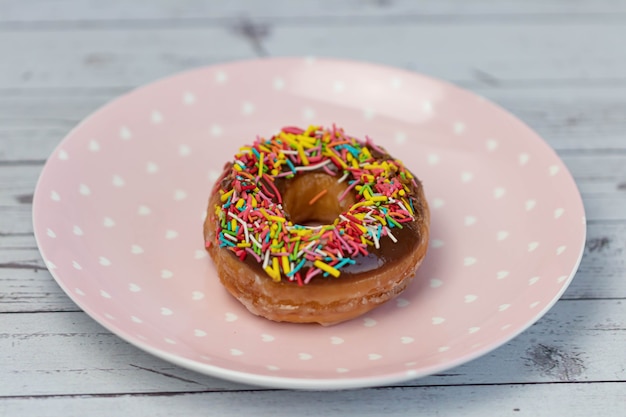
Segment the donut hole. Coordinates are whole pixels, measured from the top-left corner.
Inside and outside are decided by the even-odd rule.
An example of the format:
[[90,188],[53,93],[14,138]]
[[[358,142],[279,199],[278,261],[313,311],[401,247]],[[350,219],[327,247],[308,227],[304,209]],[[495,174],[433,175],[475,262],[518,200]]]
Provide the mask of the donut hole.
[[348,187],[347,181],[338,184],[338,177],[322,173],[305,173],[290,180],[283,194],[283,208],[288,218],[295,224],[310,226],[325,224],[332,224],[338,216],[348,210],[356,201],[356,196],[352,190],[347,193],[342,200],[338,200]]

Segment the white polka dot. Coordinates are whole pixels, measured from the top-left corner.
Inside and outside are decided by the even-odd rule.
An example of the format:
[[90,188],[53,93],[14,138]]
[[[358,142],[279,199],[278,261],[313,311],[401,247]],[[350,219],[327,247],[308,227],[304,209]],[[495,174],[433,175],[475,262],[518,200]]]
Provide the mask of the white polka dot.
[[56,238],[56,235],[54,231],[48,228],[46,232],[47,236],[49,236],[51,238]]
[[74,261],[73,260],[72,265],[76,270],[82,270],[82,267],[78,262]]
[[372,361],[379,360],[382,358],[382,355],[375,353],[372,353],[368,354],[368,359]]
[[432,239],[430,244],[431,248],[439,248],[444,246],[444,242],[442,240],[438,239]]
[[476,224],[477,220],[476,217],[472,216],[466,216],[464,220],[465,227],[466,226],[471,226],[475,224]]
[[433,209],[437,209],[440,208],[445,205],[445,201],[439,198],[436,198],[432,200],[432,204],[431,205]]
[[496,150],[498,146],[498,142],[497,141],[493,139],[490,139],[486,141],[486,147],[489,152]]
[[498,271],[496,275],[498,280],[503,279],[509,276],[509,271],[503,270],[499,271]]
[[470,172],[466,171],[461,173],[461,181],[464,183],[470,182],[474,177],[474,175]]
[[99,258],[99,264],[103,266],[109,266],[111,265],[111,261],[105,257],[101,256]]
[[194,258],[196,259],[200,259],[205,258],[208,256],[207,252],[204,250],[199,249],[194,251]]
[[316,113],[315,112],[312,108],[308,107],[305,107],[302,112],[302,116],[304,120],[309,121],[315,118],[316,117]]
[[103,290],[100,290],[100,294],[103,298],[110,299],[112,298],[110,294],[107,292]]
[[197,301],[204,299],[205,296],[203,292],[197,291],[193,291],[192,294],[192,300]]
[[183,103],[187,105],[191,105],[195,103],[196,102],[196,98],[194,94],[190,92],[185,92],[182,99]]
[[77,294],[83,296],[85,296],[85,294],[81,289],[77,288],[75,288],[74,291]]
[[215,124],[211,126],[210,132],[211,134],[216,137],[221,136],[223,132],[223,128],[219,125]]
[[138,285],[134,283],[129,283],[129,291],[134,292],[139,292],[141,291],[141,287]]
[[505,324],[507,325],[503,325],[501,328],[501,330],[505,330],[511,327],[511,324]]
[[438,352],[442,353],[447,351],[451,348],[447,346],[442,346],[438,348]]
[[128,127],[124,126],[120,128],[120,133],[119,131],[120,138],[124,140],[128,140],[132,138],[132,133]]
[[153,162],[148,162],[146,165],[146,172],[150,174],[153,174],[159,171],[159,168],[157,164]]
[[91,194],[91,190],[90,189],[87,185],[83,184],[80,184],[79,187],[79,193],[84,196],[87,196]]
[[165,307],[161,307],[160,311],[161,315],[165,316],[169,316],[173,315],[173,311],[170,309]]
[[475,257],[465,257],[463,262],[464,266],[471,266],[475,264],[476,264],[477,260]]
[[228,322],[233,322],[237,320],[238,318],[238,316],[234,313],[230,312],[226,312],[228,313],[225,313],[225,321]]
[[187,198],[187,192],[181,189],[176,189],[178,190],[175,190],[173,198],[175,199],[173,200],[179,201],[183,200]]
[[509,232],[505,230],[502,230],[497,232],[496,237],[498,241],[502,241],[506,239],[509,235]]
[[131,253],[134,254],[140,254],[144,253],[144,251],[142,247],[138,245],[134,244],[131,247]]
[[272,365],[267,365],[266,368],[271,371],[276,371],[280,370],[280,368],[276,366]]
[[148,207],[144,205],[142,205],[138,207],[137,214],[141,216],[146,216],[150,214],[151,214],[151,209]]
[[125,185],[125,181],[122,177],[118,175],[114,175],[113,177],[112,184],[117,187],[122,187]]
[[275,340],[275,337],[269,334],[261,334],[261,340],[264,342],[271,342]]
[[278,91],[283,90],[285,86],[285,82],[282,78],[278,77],[275,77],[273,81],[273,88]]
[[402,298],[400,297],[396,299],[396,306],[399,308],[404,308],[410,305],[410,301],[404,298]]
[[537,307],[540,303],[539,301],[536,301],[532,303],[529,306],[529,308],[533,309],[533,308]]
[[563,281],[567,280],[568,276],[564,275],[561,276],[557,278],[557,282],[560,283],[565,282]]
[[199,329],[194,329],[194,336],[199,337],[205,337],[207,334],[207,332],[203,330]]
[[111,228],[115,226],[115,221],[109,217],[105,217],[103,221],[103,226],[107,228]]
[[244,101],[242,104],[241,109],[241,113],[244,115],[251,115],[255,110],[255,105],[252,103],[248,101]]
[[528,252],[532,252],[536,250],[538,248],[539,244],[539,242],[533,241],[534,242],[530,242],[527,247],[528,251]]
[[164,341],[169,344],[175,345],[176,343],[176,341],[172,339],[168,338],[164,338]]
[[299,359],[305,361],[312,359],[313,356],[311,354],[307,353],[299,353],[298,356]]
[[191,154],[191,149],[188,145],[182,144],[179,147],[179,155],[183,157],[188,156]]
[[432,317],[431,320],[432,324],[435,325],[439,325],[445,322],[445,318],[441,317]]
[[559,166],[555,165],[553,165],[549,167],[549,175],[551,176],[555,176],[560,170]]
[[61,200],[61,198],[59,194],[55,191],[51,191],[50,196],[50,197],[53,201],[57,201],[57,202]]
[[157,124],[158,124],[162,123],[163,119],[163,117],[161,113],[157,110],[154,110],[151,114],[151,119],[152,123]]
[[371,318],[364,318],[363,321],[364,326],[367,327],[374,327],[377,323],[377,321]]
[[344,343],[344,339],[340,337],[336,336],[332,336],[330,339],[330,343],[334,345],[339,345]]
[[69,155],[68,154],[65,150],[61,149],[58,153],[58,158],[61,160],[67,160],[69,159]]
[[443,281],[442,281],[438,279],[431,279],[430,282],[430,287],[433,288],[437,288],[443,285]]
[[375,111],[373,109],[369,108],[365,108],[363,111],[363,117],[365,120],[369,120],[373,119],[375,115]]
[[100,149],[100,145],[97,141],[92,139],[89,143],[88,148],[91,152],[98,152]]
[[493,191],[493,196],[495,199],[499,199],[503,197],[506,193],[506,189],[503,187],[496,187]]
[[530,211],[535,208],[536,204],[536,201],[532,199],[525,201],[525,207],[526,211]]
[[556,250],[556,254],[559,255],[560,255],[566,250],[566,246],[559,246]]
[[405,133],[401,131],[397,132],[396,133],[394,139],[397,144],[402,144],[407,141],[407,137]]
[[177,231],[173,230],[167,230],[165,236],[166,239],[171,240],[177,238],[179,235]]
[[410,344],[414,342],[414,338],[408,336],[404,336],[400,338],[401,343],[404,344]]
[[341,81],[338,80],[333,83],[333,91],[337,93],[341,93],[345,91],[346,87],[345,83]]
[[50,260],[46,260],[44,261],[46,265],[49,270],[53,270],[57,268],[55,264],[51,261]]
[[472,327],[468,329],[468,333],[472,334],[478,332],[480,329],[480,327]]
[[424,113],[431,113],[433,110],[433,105],[431,101],[426,100],[422,102],[422,109]]
[[453,126],[453,132],[458,135],[463,133],[465,131],[466,127],[464,123],[460,122],[455,122]]
[[439,155],[431,153],[432,154],[429,154],[427,158],[429,166],[430,165],[436,165],[440,162],[440,158]]
[[168,279],[172,277],[173,275],[172,271],[166,269],[162,269],[164,270],[161,270],[161,278],[166,279]]
[[478,296],[477,296],[473,294],[468,294],[464,296],[464,302],[467,303],[472,303],[477,300]]
[[564,209],[562,208],[556,208],[554,212],[554,217],[555,219],[559,219],[563,214],[564,213]]
[[523,166],[527,164],[530,158],[530,156],[526,153],[521,153],[518,157],[518,161],[521,166]]
[[405,372],[408,377],[414,377],[418,376],[418,372],[415,370],[409,370]]
[[399,78],[395,77],[391,79],[391,88],[395,89],[399,89],[402,85],[402,80]]
[[104,317],[110,320],[115,320],[114,316],[110,315],[112,314],[106,313],[105,312]]
[[537,283],[540,279],[540,277],[538,276],[536,276],[529,279],[529,285],[533,285]]
[[218,71],[215,75],[215,81],[220,84],[224,83],[228,80],[228,76],[225,72],[221,71]]
[[349,372],[349,369],[345,368],[343,368],[339,367],[341,368],[336,368],[336,372],[339,373],[345,373]]
[[131,320],[136,323],[139,324],[144,323],[142,322],[144,321],[139,318],[135,316],[131,316]]
[[510,307],[510,304],[503,304],[498,307],[498,311],[502,312],[506,310]]

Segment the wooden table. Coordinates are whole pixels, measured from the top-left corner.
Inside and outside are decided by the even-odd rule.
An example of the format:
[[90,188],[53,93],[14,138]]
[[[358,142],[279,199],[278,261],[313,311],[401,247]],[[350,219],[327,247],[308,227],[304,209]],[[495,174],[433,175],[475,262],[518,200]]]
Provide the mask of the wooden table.
[[[118,414],[156,416],[207,414],[225,416],[330,415],[605,416],[624,416],[626,405],[626,1],[510,0],[451,1],[374,0],[316,1],[159,1],[0,0],[0,315],[0,416],[114,415]],[[73,126],[107,101],[137,86],[179,71],[208,64],[267,55],[310,55],[360,59],[402,67],[446,79],[494,100],[534,127],[560,155],[570,169],[583,196],[588,218],[588,238],[582,264],[569,290],[544,318],[511,342],[484,357],[444,373],[393,386],[338,392],[293,392],[245,386],[201,375],[164,362],[126,343],[90,319],[67,298],[48,273],[36,248],[31,221],[33,188],[47,156]]]

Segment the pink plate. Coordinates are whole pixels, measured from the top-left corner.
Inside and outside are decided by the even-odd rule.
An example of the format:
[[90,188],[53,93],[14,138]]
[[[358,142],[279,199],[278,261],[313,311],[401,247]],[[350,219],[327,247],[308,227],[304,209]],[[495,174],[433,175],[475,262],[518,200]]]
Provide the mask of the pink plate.
[[[581,259],[586,230],[583,206],[576,185],[563,163],[541,138],[513,116],[483,98],[443,82],[403,70],[356,62],[298,58],[258,60],[217,65],[173,76],[134,91],[105,106],[76,127],[51,155],[39,179],[34,200],[34,228],[40,251],[56,281],[85,312],[118,336],[154,355],[196,371],[244,383],[283,388],[332,389],[371,386],[403,381],[443,370],[471,360],[507,342],[539,319],[558,299],[570,282]],[[210,189],[222,167],[242,145],[251,143],[256,135],[269,136],[285,125],[334,124],[344,127],[349,134],[372,137],[422,178],[433,214],[430,251],[413,284],[401,297],[359,319],[331,327],[274,323],[252,315],[224,291],[203,246],[202,223]]]

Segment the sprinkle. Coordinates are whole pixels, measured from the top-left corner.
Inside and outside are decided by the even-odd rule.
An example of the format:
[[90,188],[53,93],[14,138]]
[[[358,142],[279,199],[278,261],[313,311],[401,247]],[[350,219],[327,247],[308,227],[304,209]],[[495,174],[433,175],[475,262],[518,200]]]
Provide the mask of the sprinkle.
[[339,277],[340,273],[340,271],[331,266],[328,265],[318,260],[317,259],[314,263],[315,266],[324,271],[329,273],[330,274],[335,277]]
[[326,189],[324,189],[311,199],[308,204],[311,205],[312,205],[329,191]]

